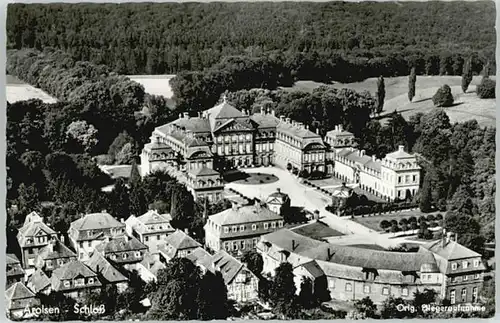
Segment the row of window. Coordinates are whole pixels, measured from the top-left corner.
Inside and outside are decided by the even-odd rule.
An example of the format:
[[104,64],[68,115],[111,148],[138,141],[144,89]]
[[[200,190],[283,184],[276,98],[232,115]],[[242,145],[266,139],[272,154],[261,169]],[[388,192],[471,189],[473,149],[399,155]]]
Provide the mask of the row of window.
[[[469,275],[465,275],[463,276],[459,276],[451,277],[451,282],[454,283],[461,281],[468,281],[469,279]],[[481,278],[481,274],[477,273],[474,276],[470,275],[470,278],[476,280]]]
[[52,260],[46,260],[45,263],[46,267],[49,268],[53,268],[53,265],[58,264],[56,265],[61,266],[65,263],[63,259],[57,259]]
[[[473,303],[477,302],[478,296],[478,288],[476,287],[474,287],[472,291],[472,301]],[[456,290],[451,290],[450,293],[450,302],[451,304],[455,304],[457,300],[456,299]],[[461,301],[463,302],[467,302],[467,289],[465,288],[464,287],[461,291]]]
[[227,241],[223,243],[223,246],[224,250],[229,251],[245,250],[246,248],[250,249],[254,248],[257,244],[258,242],[258,238],[253,238],[255,239],[250,240],[230,241],[232,242]]
[[[470,263],[467,261],[462,261],[462,265],[461,267],[462,269],[466,269],[468,268]],[[473,267],[478,268],[480,264],[480,261],[477,259],[473,261]],[[453,262],[451,265],[452,270],[457,270],[458,268],[458,264],[457,262]]]
[[[136,251],[133,253],[133,257],[137,258],[141,258],[142,256],[142,252],[140,251]],[[122,258],[124,260],[128,259],[129,257],[128,253],[123,253],[120,258]],[[119,257],[119,255],[115,254],[111,254],[110,257],[113,260],[117,260]]]
[[218,143],[222,143],[224,141],[225,143],[234,142],[238,142],[251,141],[252,139],[252,135],[250,134],[245,134],[247,135],[241,134],[239,136],[237,135],[229,136],[227,135],[223,137],[224,136],[219,136],[217,137],[217,141]]
[[[74,287],[78,287],[85,286],[85,278],[78,278],[80,279],[76,279],[73,281],[73,285]],[[96,282],[95,278],[91,277],[90,276],[87,280],[87,285],[91,285],[95,283]],[[71,286],[71,280],[66,280],[63,282],[63,286],[66,288],[72,287]]]
[[303,161],[306,162],[312,162],[323,161],[324,157],[324,155],[323,153],[319,153],[307,154],[307,153],[303,155]]
[[[253,153],[252,152],[252,148],[251,144],[245,144],[247,145],[239,144],[232,144],[234,145],[217,146],[217,154],[221,156],[226,155],[247,154]],[[212,148],[213,150],[216,148]]]
[[398,184],[403,184],[417,183],[417,175],[412,175],[411,178],[411,182],[410,179],[410,175],[406,175],[404,176],[398,176]]
[[[149,237],[151,236],[144,236],[144,241],[147,242],[150,240],[150,237],[152,241],[154,238],[153,236]],[[161,240],[162,236],[166,237],[168,235],[162,235],[158,234],[157,236],[156,234],[156,240],[159,240],[157,241]]]
[[[346,282],[344,287],[346,292],[350,292],[353,291],[353,284],[349,282]],[[363,287],[363,291],[365,294],[369,294],[372,292],[371,287],[370,285],[366,284]],[[382,290],[382,295],[389,295],[390,293],[389,287],[383,287]],[[408,296],[409,294],[408,288],[402,288],[401,293],[402,296]],[[333,279],[329,280],[329,289],[334,289],[335,287],[335,282]]]
[[[273,230],[277,227],[282,228],[283,226],[283,221],[279,220],[281,221],[274,221],[269,223],[267,222],[263,223],[263,227],[265,230],[269,229],[269,225]],[[231,228],[231,232],[234,233],[239,232],[243,232],[247,229],[247,225],[241,225],[239,226],[232,226]],[[254,231],[258,229],[259,225],[255,223],[251,225],[251,230]],[[224,233],[228,233],[230,232],[230,228],[226,225],[224,228]]]

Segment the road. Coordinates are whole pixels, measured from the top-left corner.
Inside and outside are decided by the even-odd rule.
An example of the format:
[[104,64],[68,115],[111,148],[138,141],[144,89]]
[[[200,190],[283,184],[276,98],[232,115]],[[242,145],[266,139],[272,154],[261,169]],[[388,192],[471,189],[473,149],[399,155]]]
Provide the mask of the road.
[[386,236],[370,229],[358,223],[345,218],[341,218],[325,210],[331,199],[315,190],[310,190],[310,188],[300,183],[300,179],[285,170],[273,167],[257,167],[259,168],[245,169],[245,172],[252,173],[262,173],[271,174],[277,176],[279,180],[273,183],[256,185],[229,183],[225,186],[235,190],[250,198],[258,198],[265,201],[268,196],[279,188],[290,197],[292,206],[296,206],[303,207],[309,211],[319,210],[321,221],[334,229],[347,235],[355,234],[361,237],[364,242],[368,241],[386,248],[395,247],[401,243],[403,239],[390,239]]

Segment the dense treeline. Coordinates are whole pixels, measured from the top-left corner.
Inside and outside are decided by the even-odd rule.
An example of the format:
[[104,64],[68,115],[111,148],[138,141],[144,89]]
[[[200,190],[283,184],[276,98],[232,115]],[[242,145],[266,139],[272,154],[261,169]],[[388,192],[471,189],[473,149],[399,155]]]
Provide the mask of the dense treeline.
[[7,72],[36,87],[40,88],[61,101],[57,104],[45,105],[46,109],[37,112],[45,115],[36,121],[45,123],[45,134],[50,138],[46,142],[51,150],[70,149],[65,133],[72,122],[80,120],[86,122],[73,125],[73,133],[93,131],[96,138],[95,147],[83,146],[84,150],[92,148],[92,153],[106,153],[110,145],[120,132],[126,131],[133,137],[135,150],[140,149],[148,139],[154,127],[176,116],[163,97],[154,96],[145,94],[143,86],[127,78],[110,71],[106,66],[98,65],[88,62],[75,61],[72,57],[62,51],[47,48],[42,52],[33,49],[9,50],[7,54]]
[[[236,55],[256,56],[275,50],[283,51],[286,63],[298,78],[309,78],[336,60],[335,54],[339,54],[358,67],[364,69],[377,68],[376,73],[408,73],[407,69],[399,70],[397,61],[409,62],[412,55],[427,57],[431,68],[435,68],[441,60],[454,62],[445,71],[456,73],[462,69],[451,66],[457,62],[453,57],[457,54],[467,55],[479,50],[479,56],[494,59],[495,47],[495,7],[493,2],[461,2],[397,3],[286,3],[176,3],[82,4],[12,4],[8,7],[7,24],[8,47],[15,48],[31,47],[35,48],[54,47],[65,50],[77,59],[107,65],[114,71],[124,74],[160,74],[202,69],[213,65],[225,57]],[[335,78],[335,74],[326,69],[321,72]],[[366,60],[372,60],[372,64],[366,64]]]

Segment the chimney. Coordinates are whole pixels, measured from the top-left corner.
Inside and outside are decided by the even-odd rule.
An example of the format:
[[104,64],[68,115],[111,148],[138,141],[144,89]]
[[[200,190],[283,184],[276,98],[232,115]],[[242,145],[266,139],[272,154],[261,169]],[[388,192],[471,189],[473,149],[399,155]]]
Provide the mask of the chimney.
[[179,119],[181,119],[183,115],[181,114],[183,113],[179,113]]
[[338,125],[338,131],[341,132],[343,131],[343,127],[340,123],[340,125]]
[[101,265],[97,264],[96,269],[96,273],[100,273],[101,271],[100,270],[100,266]]
[[334,254],[335,253],[332,253],[330,248],[327,248],[327,261],[330,261]]
[[106,236],[104,240],[107,244],[108,243],[110,242],[110,237],[108,236]]
[[342,187],[346,187],[346,182],[342,182]]
[[454,241],[458,243],[458,233],[455,233],[454,236]]
[[121,223],[125,223],[125,219],[123,218],[121,218],[120,221]]
[[320,135],[319,134],[319,128],[316,128],[316,134]]
[[403,152],[404,152],[404,145],[399,145],[398,150],[398,151]]
[[376,157],[374,154],[372,157],[372,161],[376,162],[374,161],[376,161]]
[[189,235],[189,231],[186,227],[184,230],[184,233],[187,235]]
[[361,156],[364,156],[365,154],[365,150],[361,150],[360,153]]
[[441,244],[442,242],[442,247],[443,249],[446,245],[446,229],[443,229],[442,233]]
[[60,240],[62,244],[65,244],[65,239],[64,234],[60,234]]
[[336,124],[334,130],[337,131],[339,131],[339,126],[337,125]]
[[54,245],[55,243],[51,241],[48,245],[48,248],[50,253],[54,252]]
[[279,117],[281,122],[284,122],[285,120],[285,116],[284,115],[280,115],[280,117]]
[[275,190],[279,193],[282,191],[280,190],[282,189],[278,188]]
[[292,251],[294,251],[295,250],[297,246],[296,241],[292,239]]
[[319,214],[320,214],[319,210],[316,209],[314,212],[314,218],[315,220],[319,220]]
[[183,114],[183,118],[188,119],[189,119],[189,113],[188,112],[184,112]]
[[265,115],[265,111],[264,107],[261,106],[261,107],[260,111],[261,115]]
[[291,119],[289,118],[284,119],[286,120],[286,123],[290,123]]
[[266,113],[269,114],[270,114],[270,109],[268,106]]
[[128,242],[130,241],[130,237],[127,235],[123,236],[125,237],[125,241]]
[[271,110],[271,114],[274,118],[275,116],[275,110]]

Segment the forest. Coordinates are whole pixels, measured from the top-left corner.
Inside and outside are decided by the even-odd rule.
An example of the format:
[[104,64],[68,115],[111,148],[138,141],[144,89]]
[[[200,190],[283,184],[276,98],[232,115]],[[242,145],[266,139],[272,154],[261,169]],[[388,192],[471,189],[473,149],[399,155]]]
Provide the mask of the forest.
[[229,56],[267,57],[275,50],[282,54],[280,58],[293,76],[302,79],[318,78],[334,79],[340,76],[335,62],[340,56],[352,66],[351,78],[367,77],[371,74],[404,75],[408,73],[406,65],[421,57],[426,64],[420,64],[419,74],[424,70],[431,74],[439,73],[439,61],[451,62],[445,73],[455,73],[461,69],[453,66],[463,57],[476,53],[481,61],[494,60],[495,46],[495,3],[490,1],[466,2],[435,2],[378,3],[374,2],[352,3],[339,2],[319,3],[261,3],[139,3],[117,4],[9,4],[7,16],[7,48],[38,48],[53,47],[66,51],[76,59],[106,65],[112,70],[121,74],[170,74],[204,69],[212,66]]

